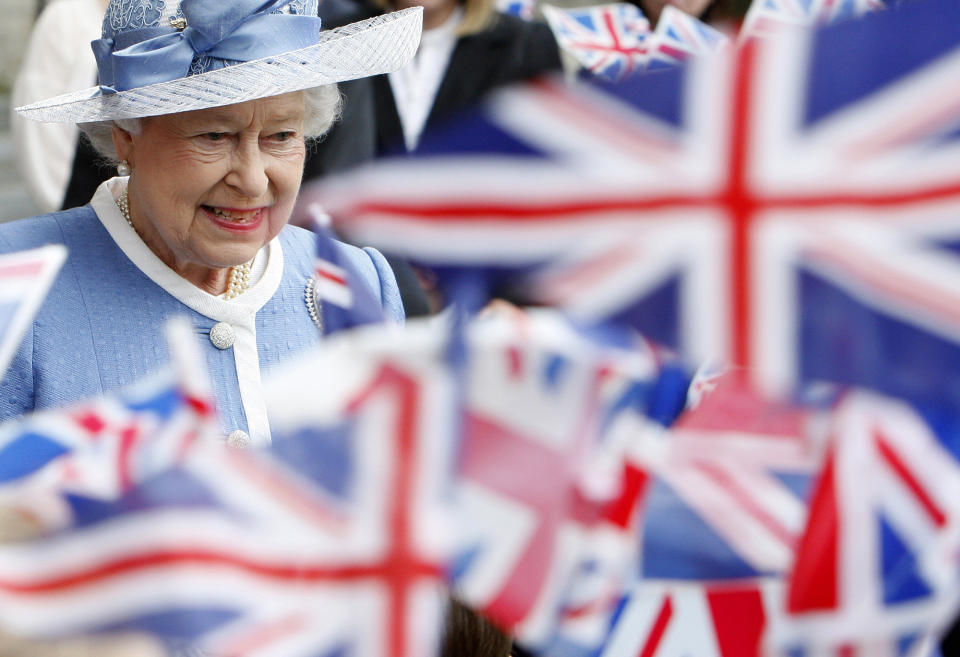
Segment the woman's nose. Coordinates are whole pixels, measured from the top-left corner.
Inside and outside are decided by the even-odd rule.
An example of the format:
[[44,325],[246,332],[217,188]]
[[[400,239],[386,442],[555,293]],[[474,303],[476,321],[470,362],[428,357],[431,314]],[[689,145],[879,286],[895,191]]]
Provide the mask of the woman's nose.
[[252,199],[261,198],[266,194],[268,187],[268,177],[266,171],[266,164],[256,139],[251,142],[243,141],[237,144],[237,148],[232,159],[231,168],[224,181],[244,196]]

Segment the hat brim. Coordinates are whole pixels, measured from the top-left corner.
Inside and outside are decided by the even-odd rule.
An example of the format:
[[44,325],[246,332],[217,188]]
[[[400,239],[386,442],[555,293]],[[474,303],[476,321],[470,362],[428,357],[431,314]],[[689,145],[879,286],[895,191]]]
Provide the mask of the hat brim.
[[412,7],[319,33],[318,42],[309,47],[204,73],[111,94],[102,94],[98,86],[62,95],[15,109],[24,117],[43,122],[78,123],[152,116],[223,106],[394,71],[402,67],[411,59],[419,44],[422,27],[422,7]]

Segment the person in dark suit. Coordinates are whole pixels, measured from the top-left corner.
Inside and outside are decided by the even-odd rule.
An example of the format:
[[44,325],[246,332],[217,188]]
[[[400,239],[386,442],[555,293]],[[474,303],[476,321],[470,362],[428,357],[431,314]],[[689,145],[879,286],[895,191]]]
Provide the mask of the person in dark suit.
[[[376,155],[376,128],[373,104],[373,88],[369,77],[361,80],[352,80],[338,85],[342,98],[341,114],[334,126],[320,141],[311,145],[308,153],[304,176],[305,181],[348,169],[353,166],[372,160]],[[318,11],[323,29],[332,29],[371,17],[374,13],[370,8],[350,0],[321,0]]]
[[377,154],[393,151],[415,152],[422,133],[458,112],[471,106],[499,87],[561,70],[559,47],[546,23],[529,21],[495,11],[490,0],[372,0],[383,10],[419,5],[424,6],[424,34],[414,61],[401,71],[371,78],[365,82],[373,87]]

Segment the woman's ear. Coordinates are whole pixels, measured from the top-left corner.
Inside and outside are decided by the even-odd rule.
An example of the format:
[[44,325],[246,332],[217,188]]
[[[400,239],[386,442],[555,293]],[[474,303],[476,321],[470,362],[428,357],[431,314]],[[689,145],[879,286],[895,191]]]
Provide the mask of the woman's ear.
[[114,124],[111,134],[118,160],[127,162],[132,166],[134,162],[134,149],[133,136],[127,131]]

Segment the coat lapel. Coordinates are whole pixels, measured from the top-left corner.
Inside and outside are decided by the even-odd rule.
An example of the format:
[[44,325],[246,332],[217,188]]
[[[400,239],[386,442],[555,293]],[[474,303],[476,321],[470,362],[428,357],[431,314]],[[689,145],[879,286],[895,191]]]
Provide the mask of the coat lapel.
[[389,80],[387,74],[371,77],[374,91],[374,104],[376,117],[378,154],[382,153],[405,152],[403,137],[403,132]]

